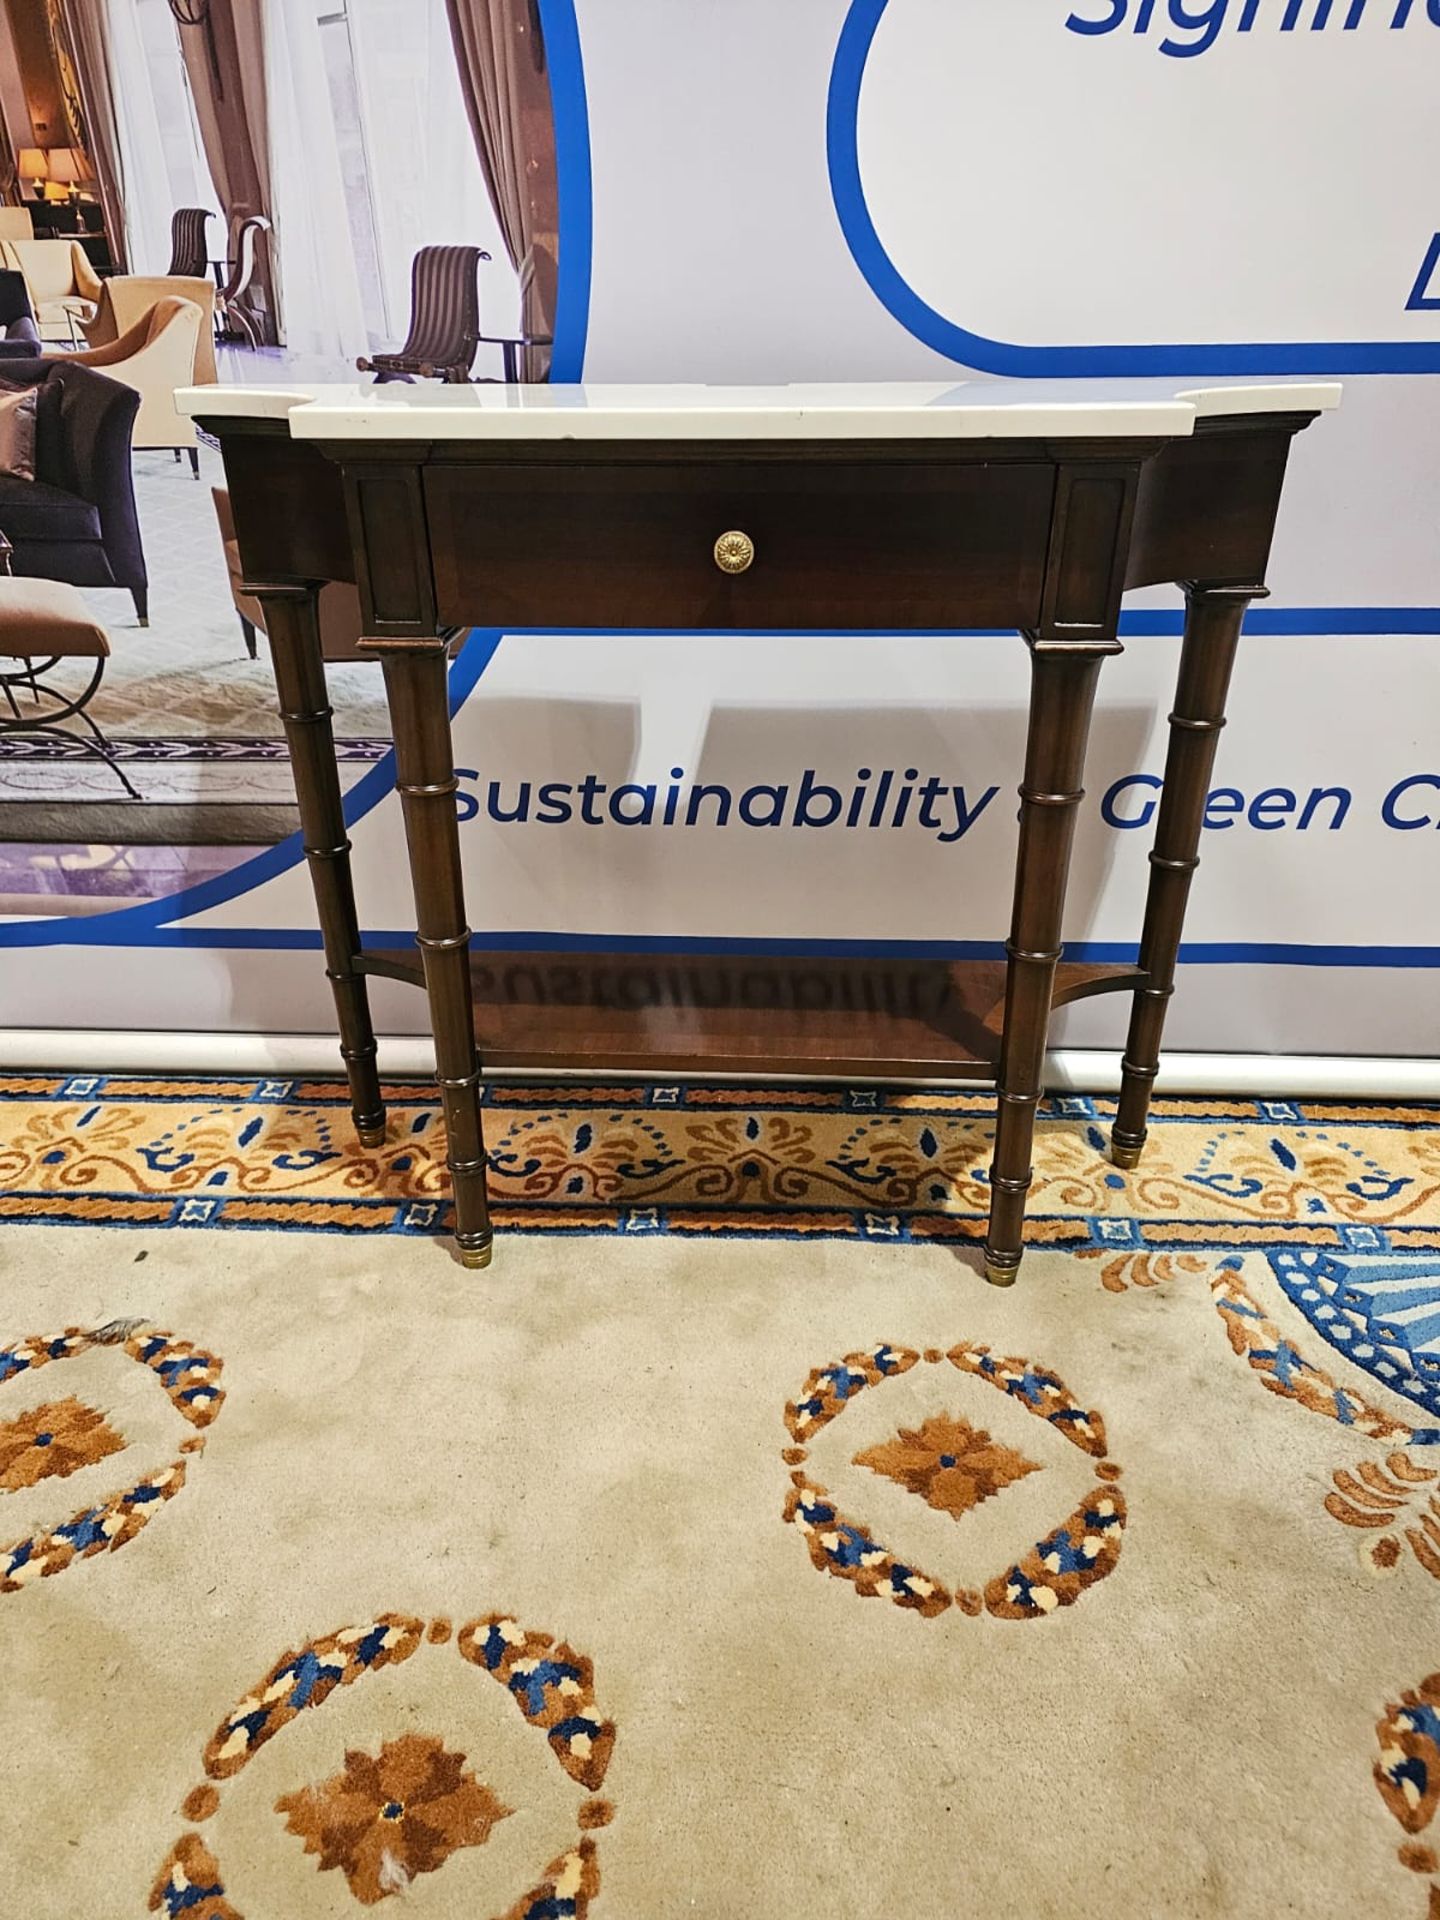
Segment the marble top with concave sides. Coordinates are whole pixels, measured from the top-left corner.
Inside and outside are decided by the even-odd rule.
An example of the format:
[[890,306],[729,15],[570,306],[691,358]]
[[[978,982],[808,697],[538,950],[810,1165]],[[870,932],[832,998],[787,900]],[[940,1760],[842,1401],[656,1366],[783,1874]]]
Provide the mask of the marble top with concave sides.
[[205,418],[287,418],[292,437],[312,440],[711,441],[1188,437],[1203,417],[1325,411],[1339,405],[1341,386],[1326,382],[1240,382],[1197,387],[1152,380],[976,381],[940,383],[850,383],[762,386],[686,385],[357,383],[201,386],[178,390],[175,401],[183,414]]

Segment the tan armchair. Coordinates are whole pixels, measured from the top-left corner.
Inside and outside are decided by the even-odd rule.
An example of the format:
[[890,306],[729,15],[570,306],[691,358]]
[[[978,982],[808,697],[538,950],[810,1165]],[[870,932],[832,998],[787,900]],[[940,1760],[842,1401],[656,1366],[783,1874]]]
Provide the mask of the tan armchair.
[[101,298],[102,281],[98,278],[83,247],[75,240],[0,239],[2,263],[21,272],[26,280],[41,340],[69,342],[79,337],[78,329],[93,316]]
[[202,320],[195,356],[194,384],[213,384],[218,380],[213,341],[215,288],[213,281],[203,276],[148,276],[129,275],[109,277],[103,282],[97,312],[84,327],[85,340],[92,349],[113,343],[143,319],[160,300],[171,297],[192,302],[201,310]]
[[34,239],[33,217],[29,209],[22,207],[0,206],[0,241]]
[[202,319],[201,309],[192,301],[169,297],[156,302],[148,313],[118,339],[107,345],[67,354],[65,364],[85,364],[135,389],[141,396],[131,441],[134,448],[172,448],[189,450],[192,473],[198,478],[199,464],[194,421],[177,413],[174,400],[175,389],[196,384],[195,364]]

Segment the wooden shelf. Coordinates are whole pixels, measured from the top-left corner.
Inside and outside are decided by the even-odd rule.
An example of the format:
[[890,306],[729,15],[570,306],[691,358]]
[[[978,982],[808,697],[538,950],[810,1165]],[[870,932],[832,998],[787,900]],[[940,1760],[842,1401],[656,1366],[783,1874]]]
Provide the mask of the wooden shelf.
[[[648,1076],[665,1071],[858,1075],[866,1077],[992,1079],[998,1062],[1005,986],[1005,963],[782,957],[728,953],[678,955],[511,952],[471,955],[471,984],[475,1032],[485,1065],[496,1068],[591,1069]],[[1145,977],[1135,967],[1061,963],[1054,1004],[1134,987]],[[362,963],[369,972],[413,977],[414,955],[375,952]]]

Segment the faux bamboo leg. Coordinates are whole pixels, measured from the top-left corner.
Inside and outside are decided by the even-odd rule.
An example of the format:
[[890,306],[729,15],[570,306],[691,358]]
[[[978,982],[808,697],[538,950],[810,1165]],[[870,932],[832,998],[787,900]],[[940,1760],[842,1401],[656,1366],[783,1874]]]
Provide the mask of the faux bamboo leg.
[[984,1259],[986,1279],[998,1286],[1014,1282],[1022,1256],[1025,1203],[1032,1176],[1031,1153],[1036,1110],[1043,1091],[1042,1076],[1056,967],[1061,956],[1061,925],[1076,811],[1083,797],[1082,778],[1087,737],[1099,666],[1106,650],[1032,646],[1032,681],[1026,763],[1021,790],[1021,820],[1013,914],[1009,940],[1005,1014],[998,1089],[996,1141],[991,1173],[991,1205]]
[[384,1142],[386,1121],[377,1068],[377,1051],[364,976],[355,969],[360,937],[329,705],[319,635],[316,586],[248,587],[264,606],[270,654],[293,771],[306,855],[318,911],[328,975],[333,991],[356,1129],[362,1145],[375,1148]]
[[416,907],[417,941],[422,954],[447,1135],[447,1160],[454,1198],[457,1245],[463,1265],[477,1270],[490,1264],[492,1245],[479,1091],[480,1067],[474,1039],[469,970],[469,929],[465,919],[454,770],[446,686],[446,652],[439,641],[432,648],[395,650],[385,657],[384,668]]
[[1187,582],[1187,614],[1164,779],[1139,957],[1147,981],[1136,990],[1122,1069],[1122,1088],[1112,1135],[1112,1160],[1126,1170],[1137,1166],[1146,1139],[1149,1104],[1158,1069],[1164,1021],[1173,992],[1175,971],[1192,877],[1199,863],[1198,847],[1230,678],[1245,611],[1252,598],[1263,597],[1266,589],[1252,585],[1211,586]]

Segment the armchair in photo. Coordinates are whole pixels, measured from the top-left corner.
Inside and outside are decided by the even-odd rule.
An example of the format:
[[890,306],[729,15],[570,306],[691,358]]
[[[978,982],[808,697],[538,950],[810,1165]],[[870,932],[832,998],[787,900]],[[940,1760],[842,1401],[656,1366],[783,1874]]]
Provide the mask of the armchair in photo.
[[84,365],[41,358],[0,363],[0,386],[39,386],[34,480],[0,475],[0,530],[13,545],[12,565],[15,576],[56,580],[83,587],[121,587],[131,592],[140,625],[148,625],[148,582],[131,472],[132,433],[141,398],[134,389]]
[[212,216],[209,210],[197,208],[180,208],[172,216],[172,250],[168,273],[173,276],[205,276],[208,271],[207,223]]
[[395,353],[379,353],[356,360],[358,371],[375,373],[380,381],[435,377],[454,385],[468,382],[480,332],[477,263],[492,256],[476,246],[432,246],[419,249],[412,264],[412,306],[409,332],[403,346]]
[[132,433],[132,446],[137,449],[172,448],[178,459],[187,451],[194,477],[199,478],[198,445],[193,421],[178,414],[173,400],[176,389],[195,385],[197,346],[202,323],[201,308],[187,299],[164,296],[115,341],[65,356],[65,365],[84,365],[103,371],[137,390],[141,402]]
[[41,353],[41,344],[23,275],[17,270],[0,268],[0,361],[35,357]]
[[79,326],[92,317],[101,296],[101,283],[84,248],[77,239],[19,239],[0,242],[0,265],[23,273],[42,340],[74,344],[79,340]]
[[225,283],[217,298],[217,336],[227,341],[238,341],[253,349],[268,343],[267,317],[258,304],[263,298],[263,287],[260,279],[261,251],[267,245],[272,223],[264,216],[256,215],[242,220],[237,231],[236,254]]
[[170,276],[116,275],[103,280],[95,317],[82,326],[86,344],[91,349],[110,346],[148,317],[156,303],[168,298],[190,301],[200,309],[202,319],[196,343],[194,383],[211,385],[218,379],[213,336],[216,292],[213,281],[204,276]]

